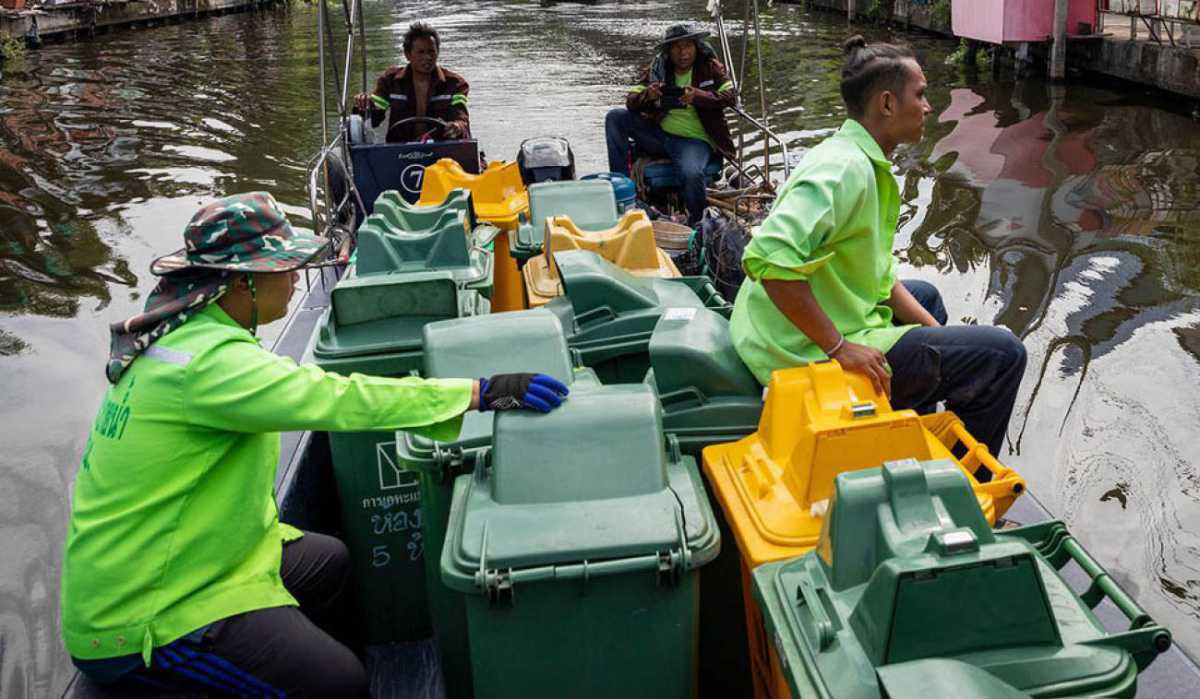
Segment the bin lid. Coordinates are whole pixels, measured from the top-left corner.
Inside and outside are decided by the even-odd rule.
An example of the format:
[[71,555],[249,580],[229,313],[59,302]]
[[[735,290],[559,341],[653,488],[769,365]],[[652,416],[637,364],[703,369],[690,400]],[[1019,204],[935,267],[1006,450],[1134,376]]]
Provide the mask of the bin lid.
[[[1130,688],[1137,666],[1121,639],[1106,645],[1107,631],[1028,540],[991,531],[963,473],[954,462],[902,460],[878,468],[840,474],[818,549],[797,559],[763,566],[753,572],[755,595],[764,602],[767,623],[781,641],[805,647],[796,655],[804,666],[790,669],[820,679],[834,696],[881,696],[880,692],[860,693],[862,677],[844,670],[850,666],[879,668],[939,658],[958,660],[983,669],[1014,688],[1038,694],[1052,686],[1058,696],[1105,694]],[[897,682],[914,675],[904,670],[880,673],[880,677]]]
[[587,175],[579,179],[586,181],[596,179],[611,182],[615,196],[618,201],[630,201],[636,198],[636,185],[632,179],[620,173],[606,172]]
[[557,318],[548,311],[539,309],[494,314],[475,318],[438,321],[424,326],[423,333],[425,377],[485,377],[497,373],[542,372],[568,384],[572,379],[573,367],[564,332]]
[[348,277],[340,280],[332,292],[331,307],[322,321],[313,356],[318,359],[368,355],[420,349],[424,325],[434,320],[472,315],[479,304],[479,294],[474,291],[460,289],[450,273],[444,270],[418,273],[373,275],[368,277]]
[[493,161],[478,175],[467,173],[460,164],[450,158],[443,158],[424,170],[419,205],[434,205],[442,203],[454,189],[470,190],[476,215],[480,220],[496,223],[504,228],[515,228],[518,217],[522,214],[528,215],[528,195],[516,162]]
[[466,213],[468,225],[472,230],[478,225],[471,197],[471,192],[467,189],[460,188],[451,190],[441,202],[428,205],[413,204],[404,199],[398,190],[388,190],[380,194],[374,205],[374,213],[382,215],[388,223],[403,230],[414,231],[430,228],[445,212],[462,211]]
[[471,266],[470,243],[471,234],[464,211],[446,211],[428,228],[409,231],[393,226],[381,214],[371,214],[359,229],[356,249],[357,271],[362,275],[382,272],[431,270]]
[[545,222],[548,217],[569,216],[576,226],[582,231],[602,231],[616,226],[620,219],[610,182],[595,180],[586,181],[572,180],[547,182],[530,185],[528,189],[531,216],[529,223],[522,224],[510,241],[510,250],[517,259],[527,259],[542,250],[545,231]]
[[544,416],[517,411],[498,413],[490,469],[458,479],[443,561],[443,576],[449,585],[463,591],[479,591],[476,573],[482,570],[502,570],[617,560],[674,553],[683,568],[694,567],[714,557],[720,540],[692,459],[665,450],[658,403],[653,392],[645,385],[619,385],[574,391],[563,406]]
[[693,390],[707,398],[732,395],[754,397],[762,397],[762,387],[744,364],[733,345],[728,320],[723,316],[709,309],[683,307],[664,313],[655,326],[649,342],[650,361],[658,391],[664,394],[682,390]]
[[[926,427],[926,419],[909,410],[893,410],[885,395],[877,394],[864,375],[844,372],[836,362],[823,362],[775,372],[768,386],[766,402],[755,433],[737,442],[708,447],[703,451],[704,468],[737,536],[740,548],[752,565],[797,555],[816,545],[837,474],[862,469],[876,468],[886,461],[905,458],[955,460],[948,446]],[[1005,477],[983,484],[968,476],[989,522],[997,518],[996,498],[1007,490],[1023,491],[1023,480],[1005,468]],[[960,472],[975,471],[959,465]]]
[[628,312],[652,309],[658,312],[665,308],[704,308],[703,301],[685,284],[665,279],[639,277],[592,252],[583,250],[573,250],[555,253],[555,261],[560,273],[565,295],[569,300],[576,318],[595,321],[601,318],[611,319]]

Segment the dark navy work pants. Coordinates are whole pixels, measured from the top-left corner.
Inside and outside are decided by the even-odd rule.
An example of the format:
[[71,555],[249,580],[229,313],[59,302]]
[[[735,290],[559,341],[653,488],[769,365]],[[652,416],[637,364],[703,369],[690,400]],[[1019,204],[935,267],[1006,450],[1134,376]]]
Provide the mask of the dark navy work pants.
[[280,574],[285,586],[301,605],[256,610],[217,621],[205,629],[154,649],[151,666],[146,668],[140,656],[127,657],[131,667],[115,677],[109,668],[120,664],[123,658],[100,661],[75,661],[83,673],[121,694],[198,694],[209,696],[266,697],[366,697],[367,687],[366,669],[352,651],[313,623],[333,613],[349,575],[349,557],[345,545],[337,538],[308,532],[302,539],[284,544]]
[[669,135],[658,126],[640,115],[623,108],[609,110],[606,116],[605,127],[609,166],[610,171],[629,176],[630,144],[631,138],[640,153],[657,157],[670,157],[678,172],[682,183],[682,193],[688,217],[688,225],[695,226],[702,217],[707,200],[704,170],[712,154],[712,150],[706,141]]
[[945,327],[947,313],[938,289],[928,282],[904,279],[903,284],[923,307],[944,327],[919,327],[908,332],[885,354],[892,371],[892,405],[896,408],[910,408],[922,413],[931,412],[941,400],[963,421],[969,433],[987,446],[993,455],[999,455],[1025,367],[1026,353],[1022,342],[1007,329],[990,326],[961,325]]

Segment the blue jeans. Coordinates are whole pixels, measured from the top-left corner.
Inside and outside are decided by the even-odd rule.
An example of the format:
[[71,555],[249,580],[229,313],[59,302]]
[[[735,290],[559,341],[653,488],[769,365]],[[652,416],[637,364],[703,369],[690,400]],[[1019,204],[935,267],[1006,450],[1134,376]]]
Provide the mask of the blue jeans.
[[[936,328],[920,327],[907,332],[885,356],[892,369],[892,405],[896,408],[911,408],[923,413],[932,411],[940,400],[962,420],[970,433],[987,446],[993,455],[999,456],[1026,363],[1026,351],[1020,340],[1008,330],[991,326],[954,326]],[[903,284],[923,307],[940,323],[946,324],[947,316],[940,294],[933,285],[923,281],[903,280]]]
[[675,166],[682,182],[682,193],[688,216],[688,223],[693,226],[700,221],[707,202],[704,169],[712,155],[712,149],[705,141],[669,135],[658,126],[640,115],[623,108],[609,110],[606,116],[605,127],[609,166],[610,171],[629,176],[630,139],[635,143],[639,153],[659,157],[669,157]]

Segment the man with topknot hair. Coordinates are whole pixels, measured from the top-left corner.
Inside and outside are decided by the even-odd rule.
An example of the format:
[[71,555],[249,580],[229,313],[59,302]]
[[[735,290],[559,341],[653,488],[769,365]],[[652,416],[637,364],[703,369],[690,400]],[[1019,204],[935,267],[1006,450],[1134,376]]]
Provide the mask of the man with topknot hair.
[[947,314],[938,290],[927,282],[897,280],[897,260],[891,252],[899,214],[900,195],[889,158],[899,144],[920,142],[930,107],[925,97],[926,79],[910,48],[888,44],[869,44],[859,35],[846,41],[840,88],[849,117],[835,134],[808,152],[780,192],[770,212],[745,249],[742,262],[747,278],[736,299],[730,326],[737,352],[762,383],[767,383],[774,370],[835,358],[844,369],[868,376],[877,392],[889,395],[893,406],[931,413],[942,401],[993,454],[999,454],[1027,360],[1022,343],[1007,329],[979,326],[946,327]]

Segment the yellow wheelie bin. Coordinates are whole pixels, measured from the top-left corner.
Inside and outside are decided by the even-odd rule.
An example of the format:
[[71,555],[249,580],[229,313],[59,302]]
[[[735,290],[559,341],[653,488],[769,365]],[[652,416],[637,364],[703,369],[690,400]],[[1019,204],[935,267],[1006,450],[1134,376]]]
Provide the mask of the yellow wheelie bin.
[[543,253],[528,260],[522,270],[528,299],[531,307],[541,306],[563,293],[562,284],[557,267],[552,258],[553,253],[570,250],[583,250],[592,252],[637,276],[663,278],[679,278],[681,274],[671,258],[655,244],[653,226],[643,210],[626,211],[616,226],[603,230],[582,230],[567,216],[547,217],[544,224]]
[[964,471],[989,524],[993,524],[1025,489],[1024,479],[1000,463],[964,429],[962,422],[949,411],[921,416],[910,410],[893,410],[885,395],[876,393],[866,376],[844,372],[835,360],[775,372],[767,389],[765,405],[757,432],[737,442],[707,447],[703,451],[703,468],[735,538],[741,558],[742,584],[755,697],[790,697],[779,671],[779,662],[765,634],[762,617],[754,598],[750,572],[759,565],[802,555],[816,546],[837,474],[878,466],[889,461],[910,458],[926,461],[944,459],[954,461]]
[[424,173],[419,205],[424,206],[441,205],[456,188],[470,190],[477,221],[490,223],[501,230],[494,243],[494,292],[491,300],[493,313],[527,308],[519,269],[510,252],[510,237],[515,236],[520,223],[530,216],[528,194],[516,162],[492,162],[478,175],[469,174],[454,160],[442,159],[427,168]]

